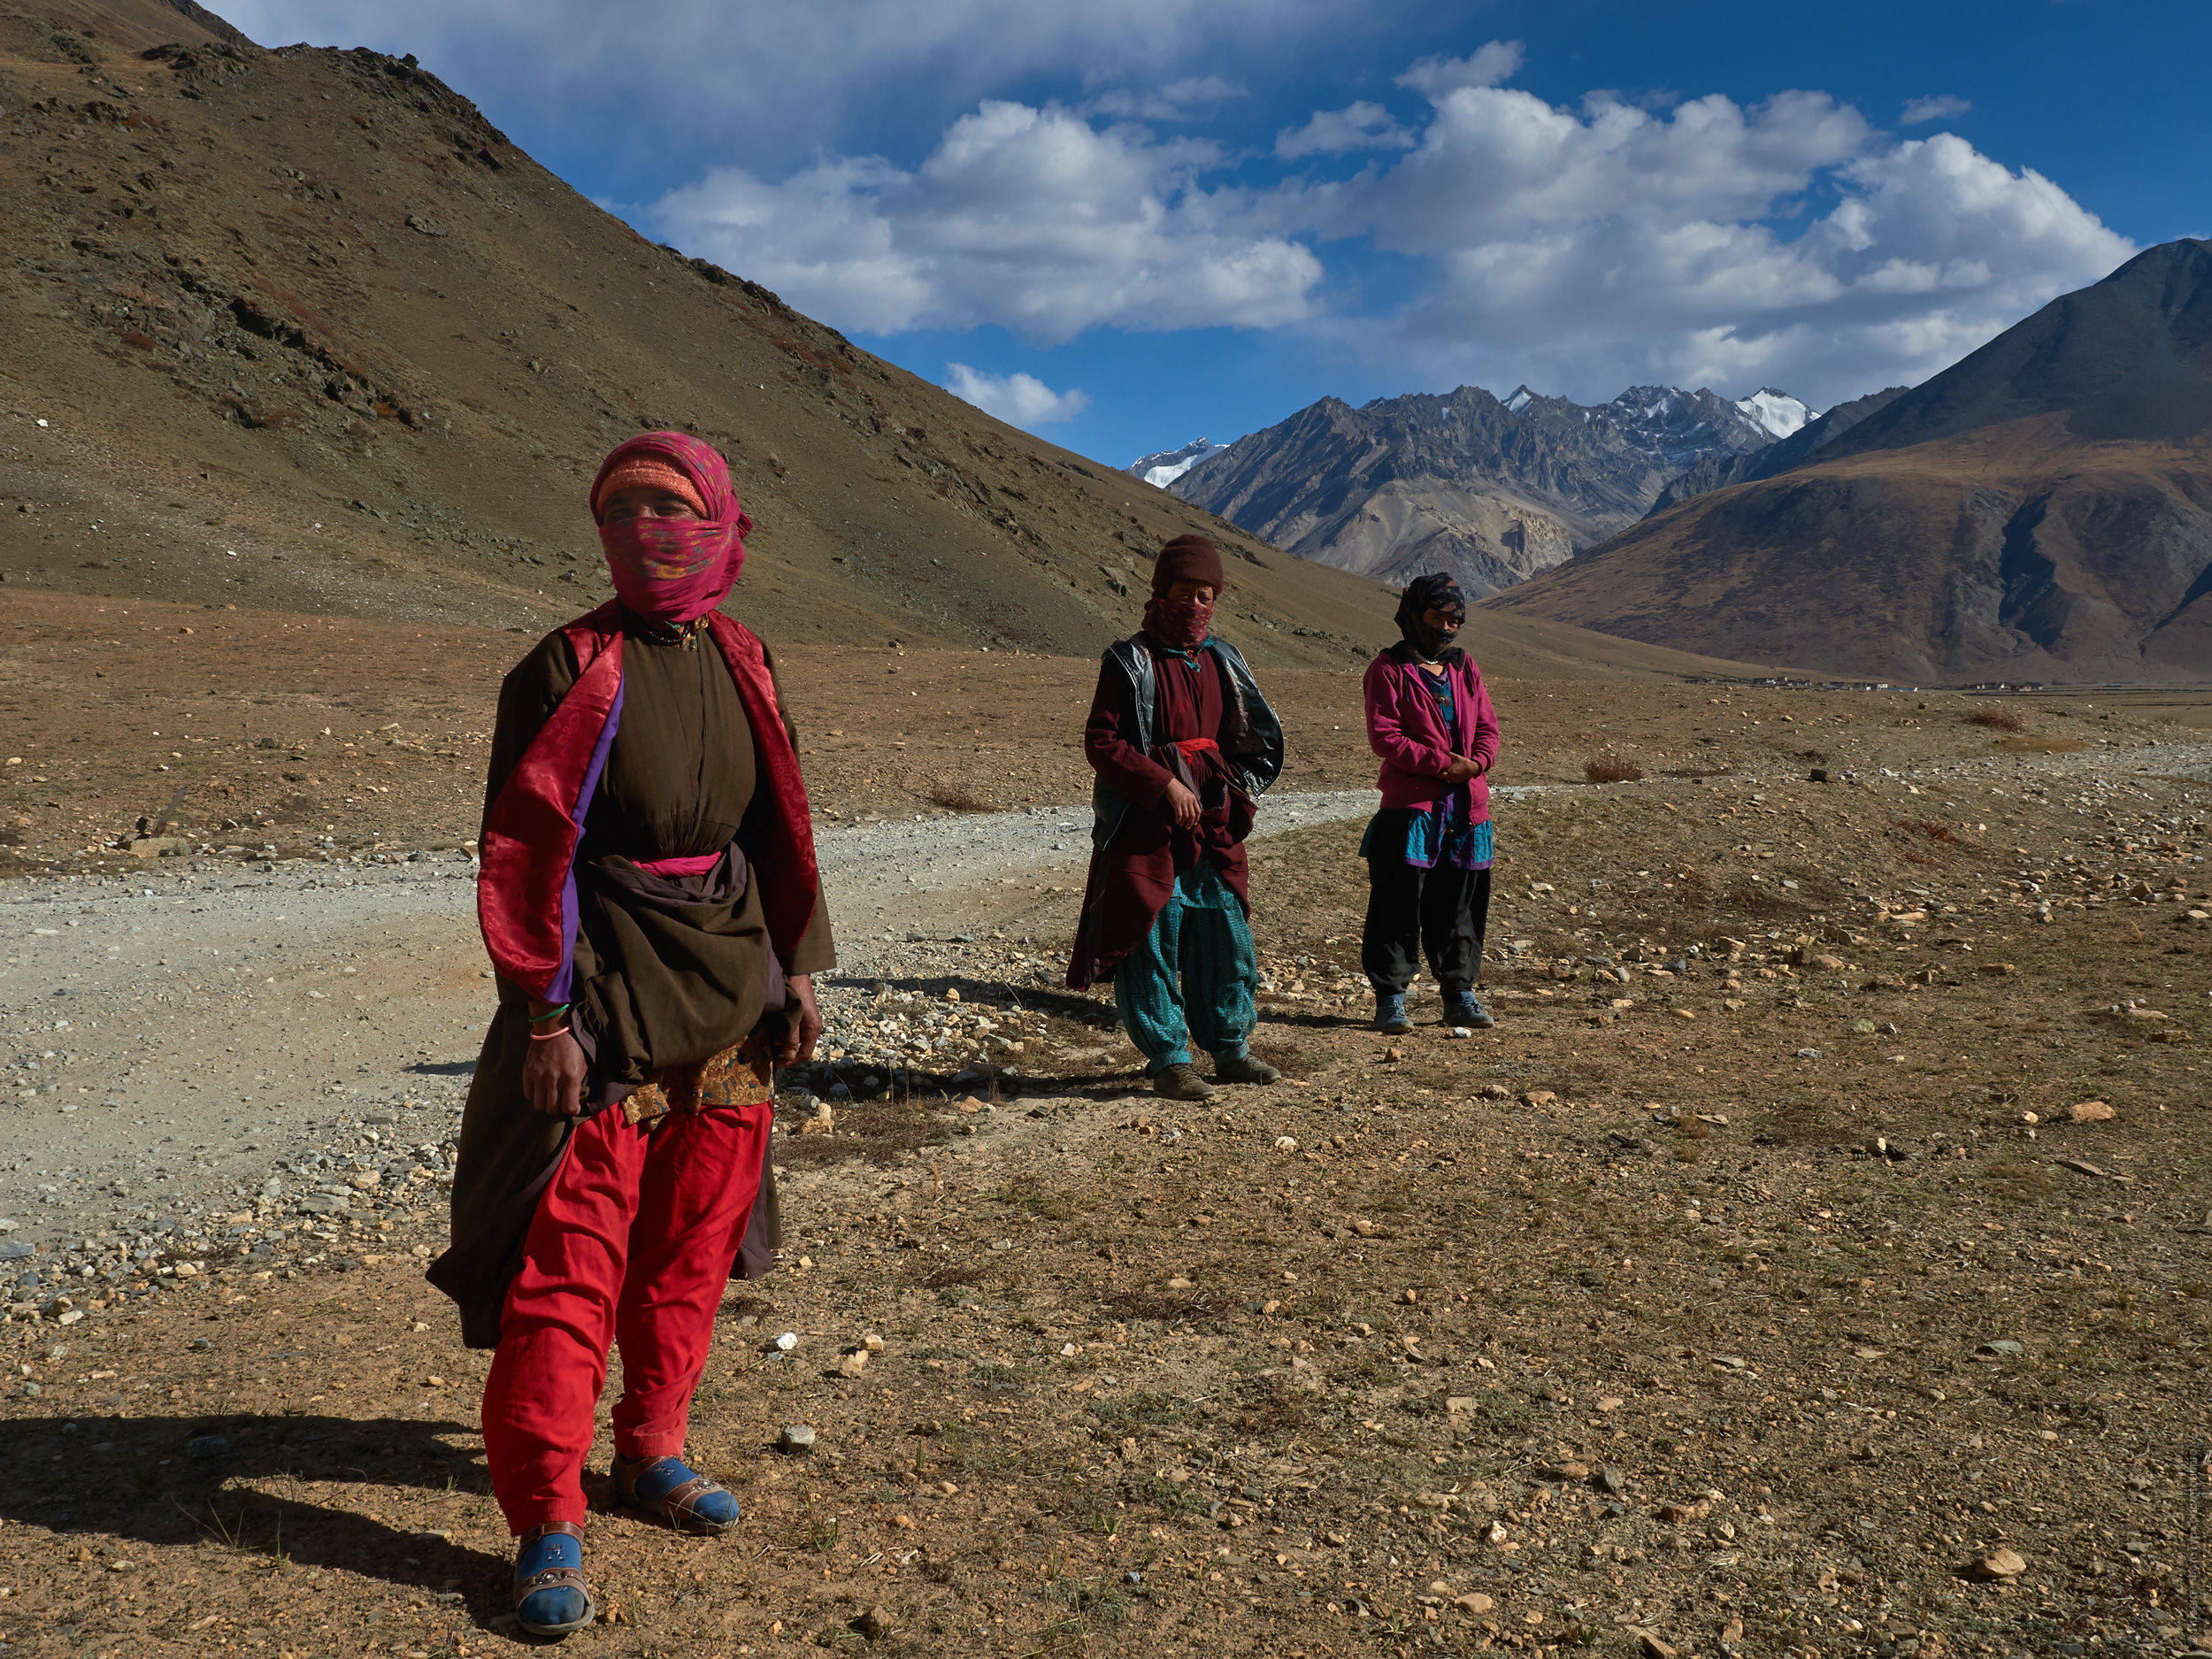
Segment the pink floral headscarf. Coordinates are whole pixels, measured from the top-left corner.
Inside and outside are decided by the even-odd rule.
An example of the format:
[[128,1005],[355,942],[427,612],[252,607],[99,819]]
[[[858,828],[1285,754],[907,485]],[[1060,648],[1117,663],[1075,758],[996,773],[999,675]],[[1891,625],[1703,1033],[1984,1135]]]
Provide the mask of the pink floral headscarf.
[[655,431],[632,438],[615,449],[603,462],[590,494],[595,519],[602,486],[614,468],[634,457],[648,456],[674,466],[689,480],[709,511],[706,518],[641,518],[599,524],[600,537],[616,592],[625,604],[641,617],[664,624],[686,624],[714,610],[737,580],[746,555],[742,538],[753,524],[736,499],[725,459],[713,447],[693,436],[677,431]]

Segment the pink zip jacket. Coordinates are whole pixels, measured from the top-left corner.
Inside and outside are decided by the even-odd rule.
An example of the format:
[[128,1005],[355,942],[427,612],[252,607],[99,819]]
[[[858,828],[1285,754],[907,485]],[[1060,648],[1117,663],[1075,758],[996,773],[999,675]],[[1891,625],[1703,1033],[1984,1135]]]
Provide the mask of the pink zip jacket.
[[1425,672],[1402,643],[1380,652],[1365,672],[1363,682],[1365,717],[1371,747],[1382,761],[1379,780],[1384,808],[1429,809],[1442,801],[1452,788],[1443,776],[1455,755],[1465,755],[1480,763],[1481,772],[1468,783],[1468,825],[1480,824],[1488,818],[1489,774],[1499,748],[1500,732],[1493,706],[1473,658],[1462,654],[1460,661],[1447,670],[1455,693],[1455,732],[1446,733],[1436,699],[1421,682]]

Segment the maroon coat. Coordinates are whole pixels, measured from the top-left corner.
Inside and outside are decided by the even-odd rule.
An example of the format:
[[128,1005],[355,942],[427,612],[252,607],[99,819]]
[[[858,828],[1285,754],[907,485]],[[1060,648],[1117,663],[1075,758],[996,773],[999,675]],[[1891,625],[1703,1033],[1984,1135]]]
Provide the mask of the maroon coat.
[[1248,914],[1248,867],[1240,833],[1227,806],[1209,812],[1196,831],[1176,828],[1164,800],[1171,772],[1160,757],[1165,745],[1196,739],[1221,740],[1225,712],[1232,702],[1225,667],[1217,655],[1203,653],[1194,672],[1178,655],[1155,649],[1151,653],[1157,695],[1148,755],[1133,741],[1136,710],[1129,677],[1110,661],[1103,665],[1085,731],[1085,757],[1103,784],[1133,803],[1110,841],[1093,852],[1067,983],[1079,990],[1110,977],[1128,953],[1148,934],[1179,875],[1208,856]]

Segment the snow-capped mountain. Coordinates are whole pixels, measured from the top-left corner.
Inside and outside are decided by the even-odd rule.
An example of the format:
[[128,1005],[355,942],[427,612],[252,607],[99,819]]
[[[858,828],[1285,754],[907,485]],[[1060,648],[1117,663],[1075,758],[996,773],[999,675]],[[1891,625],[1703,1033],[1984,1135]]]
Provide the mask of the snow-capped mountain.
[[1793,435],[1818,414],[1801,399],[1770,388],[1765,388],[1736,403],[1736,407],[1764,427],[1777,441]]
[[1200,437],[1177,449],[1156,452],[1141,457],[1125,470],[1130,474],[1156,487],[1166,488],[1200,463],[1219,453],[1228,446],[1214,443],[1207,438]]
[[1637,520],[1671,481],[1706,460],[1759,452],[1802,425],[1812,411],[1800,400],[1770,388],[1734,402],[1707,389],[1634,386],[1605,404],[1586,406],[1521,386],[1503,401],[1479,388],[1375,399],[1357,409],[1328,398],[1245,440],[1198,471],[1170,470],[1186,451],[1144,459],[1173,480],[1171,491],[1302,556],[1363,573],[1392,579],[1425,568],[1450,568],[1471,595],[1498,591],[1560,563]]

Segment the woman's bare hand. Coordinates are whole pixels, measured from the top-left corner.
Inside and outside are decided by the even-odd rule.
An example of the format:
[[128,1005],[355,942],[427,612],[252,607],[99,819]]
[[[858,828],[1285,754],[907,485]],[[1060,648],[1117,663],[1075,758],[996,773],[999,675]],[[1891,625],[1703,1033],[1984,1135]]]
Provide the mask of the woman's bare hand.
[[1196,827],[1202,818],[1202,807],[1198,795],[1179,780],[1170,778],[1164,797],[1173,822],[1179,828],[1189,829]]
[[579,1117],[587,1070],[583,1051],[572,1035],[565,1031],[558,1037],[530,1041],[523,1066],[522,1085],[526,1097],[534,1110],[551,1116]]
[[774,1056],[775,1064],[784,1066],[813,1059],[817,1042],[824,1026],[810,975],[793,974],[787,980],[789,995],[798,1005],[799,1018],[789,1025],[783,1041]]
[[1480,774],[1482,768],[1479,763],[1469,757],[1455,756],[1444,777],[1447,781],[1455,784],[1468,781]]

